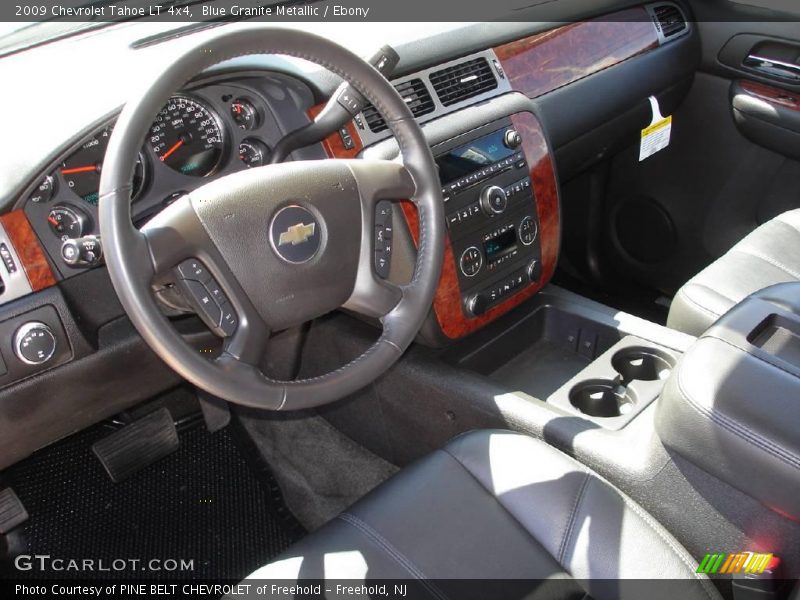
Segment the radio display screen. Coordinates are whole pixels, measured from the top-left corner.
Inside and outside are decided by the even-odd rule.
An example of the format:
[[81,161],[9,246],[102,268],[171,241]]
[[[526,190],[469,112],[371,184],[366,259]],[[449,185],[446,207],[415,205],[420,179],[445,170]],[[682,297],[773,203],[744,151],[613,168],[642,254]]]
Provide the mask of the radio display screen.
[[516,248],[516,242],[517,238],[515,228],[511,227],[505,232],[494,238],[484,242],[484,252],[488,263],[512,251]]
[[439,168],[441,183],[445,184],[512,155],[515,151],[505,146],[504,141],[505,128],[499,130],[477,139],[467,144],[457,147],[444,154],[437,157],[436,161]]

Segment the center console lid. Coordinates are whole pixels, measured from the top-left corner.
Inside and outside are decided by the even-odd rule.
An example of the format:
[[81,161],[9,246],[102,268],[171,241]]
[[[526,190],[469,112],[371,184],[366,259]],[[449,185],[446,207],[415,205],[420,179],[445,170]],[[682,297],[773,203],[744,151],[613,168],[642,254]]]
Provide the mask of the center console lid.
[[682,455],[705,470],[760,501],[779,513],[800,519],[800,283],[787,283],[767,288],[749,297],[726,314],[686,351],[667,383],[657,410],[656,428],[666,447]]

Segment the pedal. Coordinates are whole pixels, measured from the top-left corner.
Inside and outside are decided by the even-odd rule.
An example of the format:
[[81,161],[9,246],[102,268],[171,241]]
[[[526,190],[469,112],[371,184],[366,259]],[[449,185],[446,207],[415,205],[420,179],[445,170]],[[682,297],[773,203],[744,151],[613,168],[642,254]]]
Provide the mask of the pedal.
[[0,490],[0,534],[8,534],[13,528],[27,520],[29,516],[24,506],[11,487]]
[[95,443],[91,448],[113,481],[118,483],[178,449],[179,443],[178,435],[171,414],[167,408],[162,408],[139,419]]
[[224,400],[206,393],[202,391],[198,391],[198,398],[200,406],[207,429],[210,433],[213,433],[227,427],[231,419],[230,409],[228,403]]

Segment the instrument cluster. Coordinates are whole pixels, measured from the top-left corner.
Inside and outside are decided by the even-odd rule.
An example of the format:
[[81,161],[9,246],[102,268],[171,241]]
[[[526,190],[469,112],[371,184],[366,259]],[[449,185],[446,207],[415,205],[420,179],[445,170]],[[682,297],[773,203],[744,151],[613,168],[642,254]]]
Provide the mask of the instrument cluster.
[[[259,167],[269,162],[272,146],[283,136],[267,96],[254,86],[241,85],[237,82],[208,85],[172,96],[154,120],[136,162],[131,183],[132,212],[135,223],[142,223],[173,201],[216,177],[243,169]],[[97,214],[100,181],[105,154],[115,124],[111,122],[102,125],[82,141],[41,178],[24,202],[24,209],[34,229],[62,275],[66,277],[92,265],[90,259],[101,260],[99,254],[89,254],[89,265],[80,254],[81,246],[70,242],[99,235]]]

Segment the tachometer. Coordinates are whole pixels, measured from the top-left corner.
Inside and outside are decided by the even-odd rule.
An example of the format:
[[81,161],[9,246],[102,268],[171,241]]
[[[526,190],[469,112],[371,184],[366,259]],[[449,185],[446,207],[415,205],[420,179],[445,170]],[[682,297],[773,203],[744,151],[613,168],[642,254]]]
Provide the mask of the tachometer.
[[[97,206],[99,185],[103,162],[106,151],[113,127],[108,126],[87,141],[61,164],[60,172],[67,186],[86,202]],[[144,160],[140,153],[137,160],[133,181],[132,198],[136,197],[143,185],[145,174]]]
[[205,176],[215,171],[222,159],[224,146],[223,131],[219,118],[208,106],[198,100],[184,96],[173,96],[159,113],[149,132],[149,142],[158,159],[165,164],[178,172],[193,176]]

